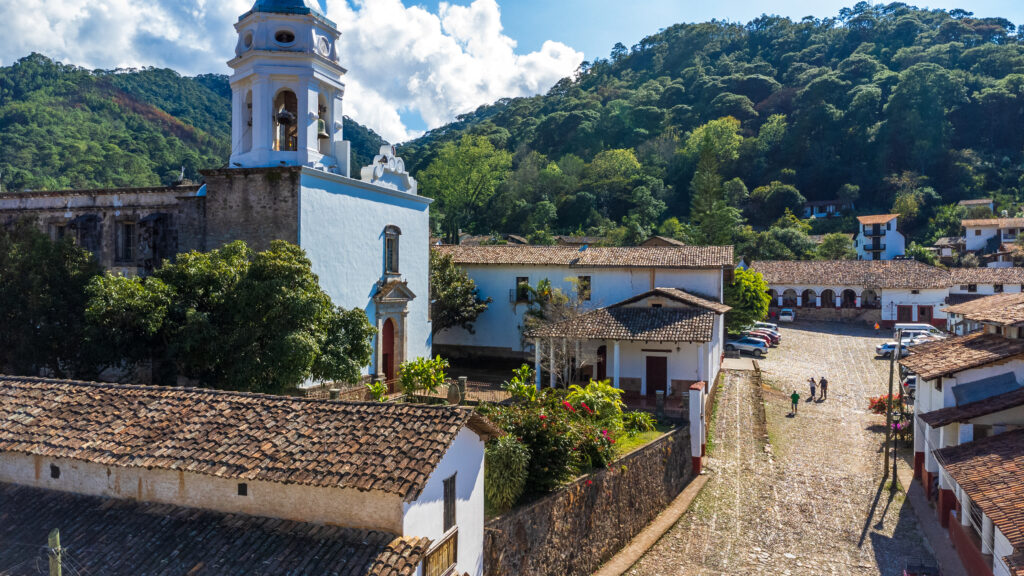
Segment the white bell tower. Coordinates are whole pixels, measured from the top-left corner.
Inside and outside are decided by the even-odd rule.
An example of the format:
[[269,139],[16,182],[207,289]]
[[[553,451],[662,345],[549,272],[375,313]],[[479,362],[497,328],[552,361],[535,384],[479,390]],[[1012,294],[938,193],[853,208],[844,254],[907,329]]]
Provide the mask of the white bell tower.
[[232,148],[230,166],[236,168],[291,166],[307,166],[346,176],[350,173],[350,144],[343,139],[343,106],[344,84],[341,77],[347,72],[340,64],[337,45],[340,34],[335,24],[320,11],[316,0],[256,0],[251,10],[241,16],[235,26],[239,36],[234,58],[228,64],[234,72],[230,79],[232,90]]

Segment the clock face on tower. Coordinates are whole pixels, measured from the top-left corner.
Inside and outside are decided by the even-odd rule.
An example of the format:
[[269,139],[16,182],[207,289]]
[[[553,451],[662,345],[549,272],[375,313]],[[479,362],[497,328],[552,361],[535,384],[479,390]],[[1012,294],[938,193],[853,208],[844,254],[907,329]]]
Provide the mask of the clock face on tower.
[[330,53],[330,43],[327,38],[322,37],[318,40],[317,50],[319,54],[325,57],[329,57]]

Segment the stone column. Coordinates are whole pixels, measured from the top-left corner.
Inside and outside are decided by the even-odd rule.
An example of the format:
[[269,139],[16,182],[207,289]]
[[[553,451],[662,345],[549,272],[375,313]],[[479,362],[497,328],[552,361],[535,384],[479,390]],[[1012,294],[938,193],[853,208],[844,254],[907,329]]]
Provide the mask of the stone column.
[[783,306],[783,296],[779,295],[781,296],[778,296],[777,301],[778,306],[781,307]]
[[257,76],[252,83],[252,149],[255,162],[264,166],[268,162],[273,142],[273,94],[267,78]]
[[817,295],[816,298],[816,307],[819,308],[820,308],[822,304],[822,300],[820,295]]
[[802,295],[798,295],[796,301],[796,305],[797,307],[801,307],[802,305]]
[[836,290],[835,293],[835,307],[837,308],[841,308],[843,299],[841,290]]
[[244,132],[246,128],[246,112],[247,112],[245,100],[246,90],[244,86],[237,85],[232,88],[232,158],[237,154],[244,154],[243,147]]
[[573,372],[575,372],[575,379],[579,381],[579,369],[581,365],[581,343],[578,339],[575,343],[575,357],[573,365]]
[[563,377],[563,381],[567,384],[569,380],[569,367],[570,363],[568,354],[567,339],[563,338],[562,342],[563,364],[562,369]]
[[613,360],[614,364],[613,377],[613,384],[614,388],[619,389],[620,387],[620,342],[616,340],[613,346]]
[[541,352],[542,340],[539,338],[535,338],[535,356],[534,360],[535,366],[535,384],[538,391],[541,391]]
[[982,554],[990,555],[993,554],[994,542],[994,524],[989,516],[983,514],[982,519],[982,535],[981,550]]
[[689,411],[691,450],[691,457],[694,474],[700,474],[702,467],[702,456],[703,452],[705,427],[704,422],[704,413],[703,409],[704,403],[704,390],[703,383],[698,382],[691,385],[688,391],[689,397]]
[[970,526],[970,511],[971,503],[966,493],[962,491],[960,501],[961,505],[960,518],[960,524],[965,527]]
[[862,307],[862,298],[859,294],[855,299],[855,305],[858,309]]

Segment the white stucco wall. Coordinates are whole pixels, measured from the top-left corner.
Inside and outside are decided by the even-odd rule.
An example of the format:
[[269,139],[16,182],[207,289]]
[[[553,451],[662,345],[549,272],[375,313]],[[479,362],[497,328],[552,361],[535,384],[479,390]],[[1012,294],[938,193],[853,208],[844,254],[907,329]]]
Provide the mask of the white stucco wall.
[[905,305],[913,306],[913,317],[912,322],[918,322],[918,306],[933,306],[933,319],[938,320],[945,319],[946,313],[941,309],[946,306],[945,301],[948,294],[948,288],[938,289],[920,289],[918,294],[913,294],[912,290],[885,289],[880,291],[880,296],[882,307],[882,320],[897,321],[898,306]]
[[[878,237],[877,243],[885,245],[886,249],[880,252],[880,260],[890,260],[894,258],[905,254],[905,238],[900,232],[895,229],[895,220],[890,230],[886,230],[884,224],[881,228],[882,236]],[[859,226],[859,231],[855,240],[855,245],[859,259],[864,260],[872,260],[874,253],[866,250],[865,247],[874,244],[872,241],[873,237],[864,236],[863,227]]]
[[372,325],[377,323],[374,296],[377,284],[384,276],[384,228],[390,224],[400,227],[399,263],[400,279],[408,282],[408,287],[417,297],[409,303],[406,321],[406,359],[431,355],[431,331],[429,317],[429,199],[314,170],[303,170],[301,180],[299,242],[308,255],[324,289],[338,306],[365,309]]
[[[10,483],[88,495],[128,499],[212,510],[227,513],[240,513],[299,521],[380,530],[400,535],[403,528],[402,500],[399,496],[382,492],[283,484],[247,480],[248,496],[238,496],[239,479],[228,479],[177,470],[112,467],[81,461],[0,451],[0,482]],[[50,464],[60,467],[60,477],[56,479],[50,477]]]
[[458,528],[457,574],[468,573],[472,576],[483,576],[484,496],[484,441],[475,433],[464,426],[429,478],[417,501],[403,504],[403,535],[408,536],[427,537],[437,543],[445,533],[443,529],[443,481],[456,473],[456,524]]
[[1012,575],[1002,558],[1014,555],[1013,548],[1009,540],[997,526],[994,527],[993,548],[993,576],[1012,576]]
[[966,227],[965,246],[968,251],[984,250],[989,239],[1000,233],[996,227]]
[[[949,290],[949,294],[968,294],[991,295],[995,294],[995,284],[991,283],[987,284],[976,284],[976,291],[970,292],[967,285],[962,285],[956,284],[951,286]],[[1019,284],[1003,284],[1003,293],[1020,293],[1023,287]]]
[[516,277],[528,277],[531,287],[547,278],[553,286],[571,294],[574,281],[578,276],[591,276],[591,298],[585,308],[596,308],[610,305],[657,287],[679,288],[695,294],[721,298],[723,289],[721,269],[707,270],[632,268],[570,268],[566,266],[509,266],[463,266],[467,273],[476,283],[481,297],[494,299],[487,309],[474,323],[475,335],[457,327],[437,333],[435,343],[442,345],[506,349],[510,351],[522,351],[521,330],[527,304],[510,302],[510,292],[516,288]]
[[1010,372],[1014,373],[1018,382],[1024,381],[1024,360],[1018,359],[1012,359],[1006,362],[994,364],[966,370],[956,373],[956,381],[958,385],[963,384],[968,384],[983,379],[1003,374]]

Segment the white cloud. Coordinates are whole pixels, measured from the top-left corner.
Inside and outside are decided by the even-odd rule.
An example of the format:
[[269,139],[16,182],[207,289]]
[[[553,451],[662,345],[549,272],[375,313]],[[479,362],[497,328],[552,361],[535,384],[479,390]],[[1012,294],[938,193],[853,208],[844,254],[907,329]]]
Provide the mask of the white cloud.
[[[545,91],[559,79],[572,73],[583,59],[583,54],[561,43],[548,41],[536,52],[516,54],[516,42],[503,33],[500,8],[495,0],[474,0],[468,7],[441,3],[437,15],[419,7],[407,7],[398,0],[327,0],[328,16],[339,25],[342,35],[342,61],[347,69],[346,113],[395,142],[415,136],[400,115],[417,112],[430,129],[442,125],[456,116],[503,97],[523,96]],[[34,50],[67,63],[93,68],[166,66],[187,74],[226,71],[225,63],[232,55],[236,39],[232,25],[252,4],[250,0],[0,0],[0,20],[6,27],[0,38],[0,63],[7,65]]]

